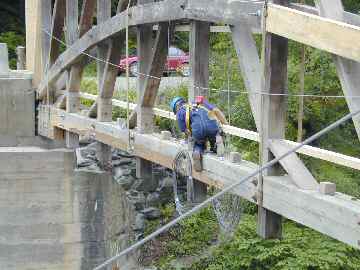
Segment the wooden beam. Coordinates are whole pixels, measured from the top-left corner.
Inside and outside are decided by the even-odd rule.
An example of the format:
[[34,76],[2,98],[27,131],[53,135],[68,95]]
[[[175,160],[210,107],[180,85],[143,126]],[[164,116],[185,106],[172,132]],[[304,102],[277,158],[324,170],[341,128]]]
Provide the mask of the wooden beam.
[[41,53],[42,51],[41,47],[42,45],[42,34],[41,27],[42,23],[41,18],[42,18],[41,13],[42,9],[40,8],[42,1],[40,0],[25,0],[26,18],[26,51],[27,49],[26,58],[26,68],[34,74],[32,80],[34,88],[38,87],[42,79],[43,70],[42,57]]
[[211,0],[189,0],[186,7],[187,17],[189,19],[200,21],[210,22],[214,22],[222,24],[228,24],[233,25],[237,24],[241,21],[247,21],[248,24],[254,33],[261,33],[261,12],[263,7],[263,3],[259,2],[245,1],[241,0],[237,1]]
[[[353,60],[351,60],[338,56],[333,56],[336,66],[338,74],[342,87],[350,112],[355,112],[360,110],[360,98],[355,98],[352,96],[360,96],[360,92],[359,88],[360,82],[360,63]],[[320,15],[328,18],[340,21],[345,21],[344,14],[344,9],[341,0],[317,0],[315,2],[320,12]],[[360,116],[353,117],[353,121],[359,140],[360,138]],[[353,43],[349,45],[357,44],[358,43]],[[356,48],[358,46],[352,46]]]
[[189,39],[190,46],[190,66],[189,91],[188,96],[189,102],[194,101],[196,96],[203,96],[207,97],[209,94],[209,59],[210,47],[209,43],[210,33],[210,23],[201,21],[191,21],[190,40]]
[[[325,195],[316,190],[312,191],[299,189],[293,183],[289,176],[273,176],[265,178],[263,189],[264,195],[263,206],[285,217],[307,226],[359,249],[360,227],[358,223],[360,215],[360,202],[349,196],[339,193],[332,196]],[[97,140],[121,149],[127,149],[127,130],[120,127],[116,124],[100,122],[93,119],[52,108],[50,116],[52,125],[81,134],[93,134]],[[239,164],[234,164],[227,161],[222,161],[213,155],[207,154],[204,158],[204,170],[200,173],[194,172],[193,177],[207,184],[221,188],[225,187],[231,184],[252,172],[257,168],[256,164],[244,161]],[[134,150],[136,155],[166,167],[171,168],[174,157],[183,146],[176,140],[163,140],[155,134],[145,134],[133,133],[134,139]],[[252,178],[234,189],[234,193],[250,201],[255,202],[253,198],[256,191]]]
[[[112,108],[111,95],[110,99],[103,96],[102,89],[103,91],[103,79],[105,76],[105,72],[109,71],[105,70],[106,66],[106,63],[101,61],[96,61],[97,67],[98,88],[100,93],[98,101],[97,112],[97,117],[98,121],[105,122],[112,122]],[[100,143],[98,145],[98,150],[96,153],[101,168],[105,170],[110,169],[109,164],[111,164],[112,153],[111,152],[111,146],[106,144]],[[100,25],[106,22],[111,16],[111,0],[97,0],[97,21]],[[97,57],[100,59],[108,59],[109,49],[109,42],[103,42],[97,45]]]
[[[159,47],[163,47],[163,43],[159,44],[159,39],[160,33],[165,30],[159,25],[157,32],[156,42],[153,39],[153,32],[151,24],[137,26],[137,40],[138,70],[139,74],[137,74],[138,83],[137,88],[137,108],[132,113],[129,120],[129,126],[133,127],[137,126],[140,133],[152,133],[154,124],[152,107],[147,109],[142,106],[142,102],[145,92],[149,91],[149,83],[147,86],[147,78],[142,74],[147,74],[153,70],[154,62],[158,60],[154,57],[155,51],[159,52]],[[148,182],[153,183],[152,173],[153,163],[150,161],[137,156],[136,161],[136,176]],[[138,5],[142,5],[154,2],[153,0],[138,0]],[[165,64],[163,60],[163,56],[161,54],[161,64]],[[156,88],[154,94],[157,95],[158,88]],[[160,68],[163,70],[164,66]],[[154,52],[152,51],[154,46]]]
[[49,69],[54,64],[58,57],[60,53],[60,45],[61,43],[57,40],[62,38],[63,31],[65,19],[66,9],[66,0],[55,0],[55,3],[53,8],[52,17],[51,33],[50,40],[49,57],[48,62],[49,60]]
[[[97,23],[100,24],[105,23],[110,17],[111,19],[111,0],[97,0]],[[100,59],[106,59],[107,57],[108,48],[108,44],[107,42],[103,42],[97,45],[97,57]],[[97,64],[98,86],[101,87],[101,84],[104,73],[105,65],[105,63],[101,61],[97,61],[96,64]]]
[[[321,17],[321,14],[319,14],[319,10],[315,7],[301,4],[297,3],[291,3],[290,6],[291,8],[304,12],[316,15],[320,15]],[[344,11],[343,14],[344,22],[351,24],[355,26],[360,26],[360,16],[357,14],[352,13],[350,12]]]
[[[190,24],[189,48],[190,60],[190,73],[188,93],[188,102],[193,102],[196,96],[201,96],[208,97],[210,92],[208,88],[209,86],[209,75],[210,31],[210,23],[202,21],[191,21]],[[200,181],[194,180],[193,183],[193,198],[195,202],[200,202],[206,199],[207,193],[207,186]]]
[[[318,190],[318,183],[309,171],[295,153],[290,155],[286,158],[280,161],[280,164],[291,177],[294,182],[299,188],[309,190]],[[287,152],[291,149],[285,140],[278,140],[276,139],[269,142],[269,147],[272,153],[277,157],[279,157]]]
[[52,1],[44,0],[42,1],[41,2],[41,20],[40,31],[42,38],[42,44],[41,48],[37,48],[42,52],[42,61],[43,73],[46,73],[49,68],[47,65],[49,58],[49,57],[51,38],[48,33],[51,33],[52,19]]
[[[67,104],[66,108],[67,112],[74,113],[79,112],[80,103],[79,88],[80,90],[81,76],[82,70],[75,67],[71,67],[69,79],[67,86]],[[67,47],[71,47],[74,42],[79,38],[79,26],[78,21],[79,17],[78,10],[78,0],[66,0],[66,39]],[[66,147],[75,149],[79,147],[79,139],[78,134],[70,132],[66,132],[65,135]]]
[[360,27],[333,20],[324,18],[314,15],[292,9],[269,3],[266,21],[266,30],[270,32],[325,51],[353,60],[360,61],[360,49],[359,47],[352,45],[360,43]]
[[261,97],[258,93],[261,88],[261,80],[262,72],[260,60],[255,41],[250,28],[246,21],[242,22],[242,23],[234,25],[231,29],[234,46],[236,50],[238,58],[240,68],[244,82],[246,88],[249,93],[249,99],[252,113],[257,129],[260,130],[261,104]]
[[[70,48],[66,50],[63,54],[59,56],[56,62],[49,71],[47,77],[41,83],[38,89],[38,93],[39,99],[43,99],[46,94],[46,85],[55,81],[65,69],[69,68],[73,64],[77,62],[84,57],[83,53],[87,51],[101,42],[112,37],[126,28],[126,13],[122,12],[109,20],[91,29]],[[168,0],[166,1],[157,2],[150,5],[142,5],[130,8],[131,17],[129,19],[129,26],[131,26],[148,23],[153,23],[161,21],[167,22],[172,20],[176,20],[186,18],[185,13],[183,8],[186,0]]]

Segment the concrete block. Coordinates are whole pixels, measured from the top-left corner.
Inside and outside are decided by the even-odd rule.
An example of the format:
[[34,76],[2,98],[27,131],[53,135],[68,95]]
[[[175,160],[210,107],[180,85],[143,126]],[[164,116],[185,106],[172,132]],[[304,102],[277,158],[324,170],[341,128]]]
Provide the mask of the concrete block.
[[336,185],[335,183],[327,182],[320,182],[319,189],[320,193],[327,195],[334,195],[336,191]]
[[3,43],[0,43],[0,75],[7,75],[9,72],[9,64],[8,51],[7,44]]
[[161,131],[161,139],[164,140],[170,140],[172,136],[171,132],[169,131]]
[[32,87],[30,79],[8,79],[4,78],[0,80],[0,130],[0,135],[4,136],[23,137],[31,137],[35,136],[35,93]]
[[241,156],[241,154],[237,152],[230,152],[229,157],[230,162],[235,163],[240,163],[242,159]]

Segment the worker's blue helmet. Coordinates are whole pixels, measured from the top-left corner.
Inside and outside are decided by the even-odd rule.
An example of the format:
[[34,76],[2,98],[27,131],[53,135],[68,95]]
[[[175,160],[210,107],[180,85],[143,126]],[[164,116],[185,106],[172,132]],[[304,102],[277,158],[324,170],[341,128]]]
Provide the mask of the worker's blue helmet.
[[176,114],[176,108],[178,103],[181,102],[185,102],[185,100],[181,97],[177,97],[173,98],[170,104],[170,107],[174,114]]

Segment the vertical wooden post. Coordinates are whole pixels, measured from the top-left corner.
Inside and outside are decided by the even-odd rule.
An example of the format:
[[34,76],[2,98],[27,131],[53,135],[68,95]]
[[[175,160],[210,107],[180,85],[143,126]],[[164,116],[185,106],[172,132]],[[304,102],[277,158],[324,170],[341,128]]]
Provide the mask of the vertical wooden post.
[[[203,96],[208,97],[209,93],[209,54],[210,48],[209,44],[210,32],[210,22],[192,21],[190,31],[190,83],[188,95],[189,102],[193,102],[196,96],[202,95]],[[194,202],[201,202],[206,199],[207,189],[207,185],[199,181],[195,180],[193,182]]]
[[[287,68],[288,46],[288,39],[266,32],[265,32],[263,38],[263,79],[262,84],[263,92],[268,93],[275,93],[280,94],[287,93]],[[285,136],[285,123],[286,119],[287,99],[285,96],[271,96],[264,94],[262,98],[261,136],[260,151],[261,164],[264,164],[274,158],[269,148],[269,139],[283,139]],[[262,191],[263,183],[263,177],[260,177],[259,186],[259,190],[258,225],[258,234],[265,239],[272,238],[281,238],[282,232],[282,216],[262,207],[263,195]],[[264,175],[281,175],[281,168],[279,164],[265,171]],[[288,5],[288,0],[272,0],[273,3],[284,5]],[[264,17],[264,22],[266,25],[266,8],[265,6]]]
[[191,21],[190,32],[190,40],[189,38],[190,46],[190,78],[189,97],[189,101],[193,101],[195,97],[201,95],[208,96],[209,92],[208,88],[209,84],[209,54],[210,48],[209,44],[210,32],[210,23],[201,21]]
[[[142,92],[145,91],[145,83],[147,78],[141,74],[147,74],[151,64],[151,61],[153,42],[152,32],[153,33],[152,25],[142,25],[138,26],[137,37],[137,51],[139,59],[138,66],[138,72],[140,73],[138,76],[138,94],[137,92],[138,100],[138,105],[139,103],[137,114],[137,126],[140,133],[153,133],[153,115],[152,108],[145,107],[141,106],[141,98],[143,94]],[[136,167],[136,173],[137,177],[150,181],[152,174],[152,162],[141,158],[137,158]],[[139,5],[148,3],[153,2],[153,0],[138,0]]]
[[[97,113],[97,119],[102,122],[112,122],[112,103],[111,98],[104,98],[100,97],[98,100]],[[98,24],[102,23],[111,17],[111,0],[97,0],[97,20]],[[105,170],[111,161],[111,147],[105,144],[99,143],[99,148],[97,152],[97,157],[100,162],[100,166]],[[102,80],[104,73],[105,67],[105,63],[98,61],[97,65],[98,79],[98,89],[102,89]],[[98,45],[98,58],[105,60],[107,59],[108,46],[106,44]]]
[[[79,37],[79,32],[78,27],[79,25],[78,20],[79,16],[78,11],[78,0],[66,0],[66,18],[65,16],[66,23],[66,38],[67,46],[70,47]],[[67,88],[66,111],[72,113],[76,113],[79,111],[80,103],[79,89],[78,84],[79,86],[81,80],[81,76],[76,68],[72,67],[70,72],[70,76],[68,81]],[[67,131],[65,135],[66,146],[69,148],[75,148],[79,147],[79,137],[77,134]]]
[[41,29],[41,8],[42,0],[26,0],[25,2],[26,14],[26,47],[27,51],[26,58],[26,66],[27,70],[33,72],[33,86],[37,87],[40,82],[42,78],[43,71],[43,65],[41,59],[41,54],[42,50],[41,45],[42,34]]

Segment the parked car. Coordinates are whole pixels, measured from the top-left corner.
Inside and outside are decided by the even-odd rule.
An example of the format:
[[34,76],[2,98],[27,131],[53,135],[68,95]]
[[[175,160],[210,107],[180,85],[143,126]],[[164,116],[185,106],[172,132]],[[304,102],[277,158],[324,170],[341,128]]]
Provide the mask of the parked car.
[[[180,49],[176,47],[170,47],[169,52],[166,63],[164,75],[168,75],[171,73],[178,73],[184,77],[188,77],[190,72],[189,61],[189,55]],[[130,76],[137,76],[138,72],[138,56],[132,56],[128,58]],[[126,58],[120,60],[119,74],[122,74],[126,72]]]

